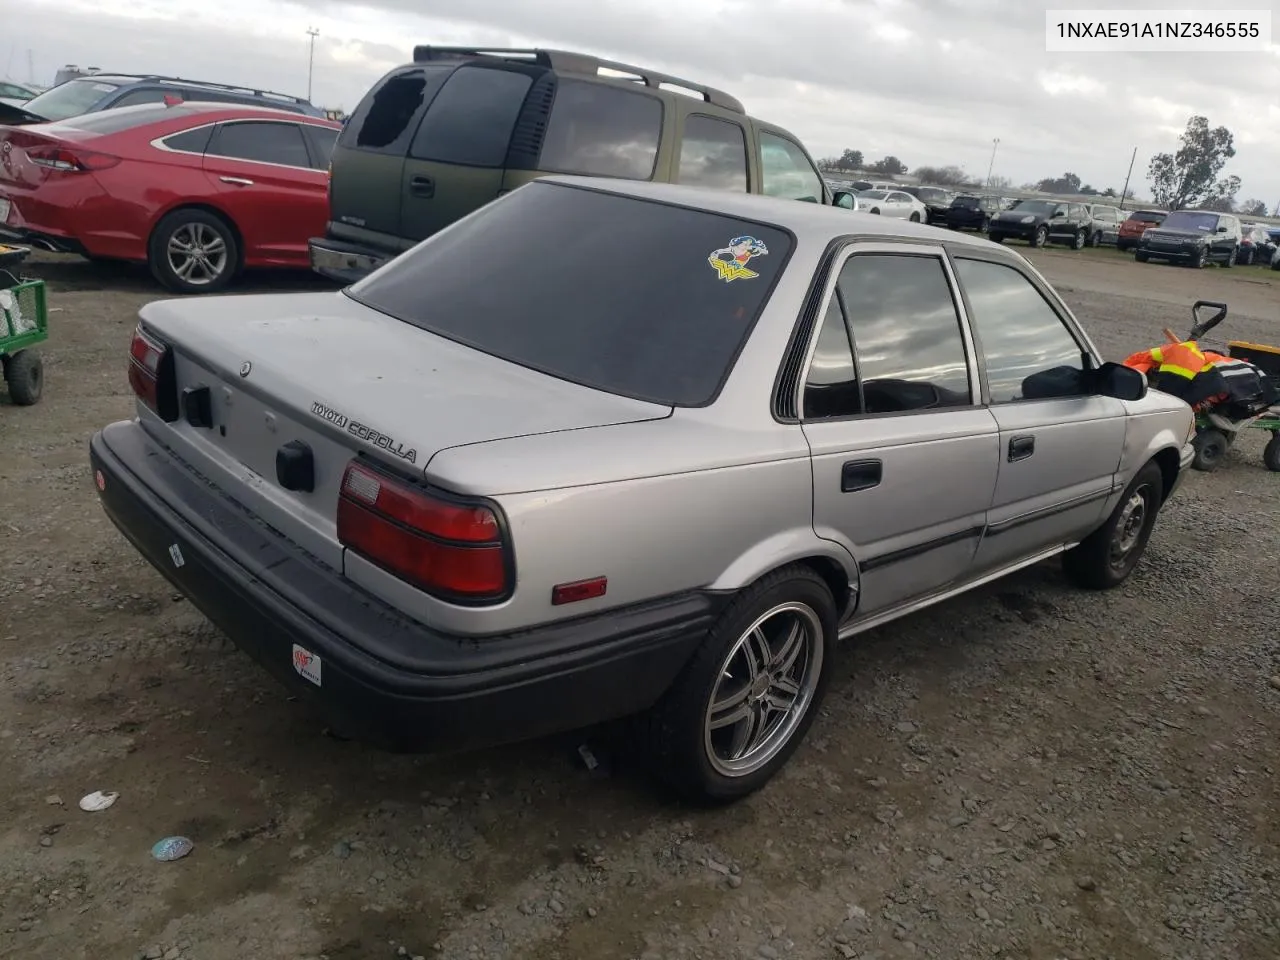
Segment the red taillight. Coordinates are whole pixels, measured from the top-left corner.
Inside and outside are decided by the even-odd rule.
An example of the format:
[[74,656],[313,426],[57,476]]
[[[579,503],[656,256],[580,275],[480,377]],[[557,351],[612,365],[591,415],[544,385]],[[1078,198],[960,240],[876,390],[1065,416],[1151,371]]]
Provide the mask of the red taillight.
[[344,546],[419,588],[442,599],[469,602],[501,600],[509,591],[509,569],[497,513],[487,505],[455,503],[353,461],[344,474],[338,505],[337,520],[338,539]]
[[177,419],[177,408],[176,387],[172,380],[172,360],[168,347],[149,336],[139,326],[135,330],[130,347],[130,360],[128,374],[129,383],[134,392],[145,405],[169,423]]
[[29,147],[26,152],[28,158],[33,164],[51,170],[67,173],[83,173],[107,169],[121,163],[120,158],[97,152],[62,146]]

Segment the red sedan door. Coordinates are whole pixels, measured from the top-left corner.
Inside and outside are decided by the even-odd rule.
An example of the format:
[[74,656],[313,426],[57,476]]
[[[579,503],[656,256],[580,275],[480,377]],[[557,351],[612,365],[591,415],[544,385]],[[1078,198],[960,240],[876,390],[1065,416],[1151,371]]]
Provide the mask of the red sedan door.
[[224,121],[214,132],[205,153],[204,170],[220,200],[222,208],[233,219],[243,239],[246,266],[309,266],[308,239],[324,233],[328,217],[327,176],[324,166],[316,167],[300,123],[283,120],[251,120]]

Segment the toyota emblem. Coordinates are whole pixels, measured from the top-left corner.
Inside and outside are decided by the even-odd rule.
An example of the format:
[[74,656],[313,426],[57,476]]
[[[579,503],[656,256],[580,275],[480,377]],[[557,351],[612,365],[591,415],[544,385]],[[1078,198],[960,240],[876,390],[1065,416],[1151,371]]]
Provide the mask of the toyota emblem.
[[239,374],[241,378],[245,378],[250,374],[252,367],[252,363],[246,360],[240,365]]

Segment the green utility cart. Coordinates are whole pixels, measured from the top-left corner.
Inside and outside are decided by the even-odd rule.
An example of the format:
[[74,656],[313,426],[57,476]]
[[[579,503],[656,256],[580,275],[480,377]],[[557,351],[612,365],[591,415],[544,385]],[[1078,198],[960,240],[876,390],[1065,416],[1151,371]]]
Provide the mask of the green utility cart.
[[16,405],[24,406],[36,403],[40,398],[43,385],[43,368],[40,354],[34,347],[47,339],[47,318],[46,289],[44,281],[27,279],[18,272],[18,268],[31,252],[29,248],[0,244],[0,361],[11,401]]

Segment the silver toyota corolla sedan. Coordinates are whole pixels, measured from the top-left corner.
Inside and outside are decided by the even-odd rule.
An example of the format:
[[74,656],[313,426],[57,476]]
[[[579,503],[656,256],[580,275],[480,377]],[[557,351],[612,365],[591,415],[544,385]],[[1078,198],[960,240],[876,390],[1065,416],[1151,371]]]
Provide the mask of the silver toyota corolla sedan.
[[1131,573],[1191,457],[1192,412],[1182,401],[1151,391],[1141,373],[1104,361],[1060,298],[1022,255],[979,238],[848,210],[684,187],[551,177],[514,190],[342,291],[157,301],[142,309],[128,364],[138,414],[93,436],[90,457],[103,507],[127,538],[220,628],[297,693],[311,696],[345,733],[397,749],[452,749],[519,739],[630,716],[655,771],[692,797],[726,802],[762,787],[796,749],[819,710],[838,641],[1058,554],[1070,579],[1085,588],[1113,588]]

